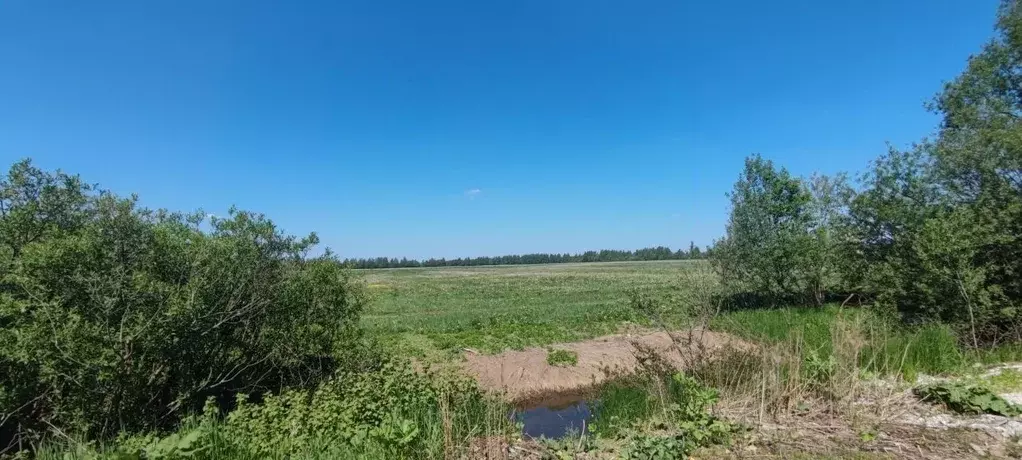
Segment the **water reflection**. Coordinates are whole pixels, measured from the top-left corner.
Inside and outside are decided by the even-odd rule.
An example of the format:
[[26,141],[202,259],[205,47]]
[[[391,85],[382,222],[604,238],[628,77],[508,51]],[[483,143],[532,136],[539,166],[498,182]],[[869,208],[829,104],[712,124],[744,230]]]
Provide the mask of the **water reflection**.
[[590,402],[582,400],[554,406],[542,405],[522,410],[516,414],[519,421],[523,423],[523,434],[527,437],[535,438],[544,437],[551,439],[561,438],[570,432],[580,433],[589,422],[592,412]]

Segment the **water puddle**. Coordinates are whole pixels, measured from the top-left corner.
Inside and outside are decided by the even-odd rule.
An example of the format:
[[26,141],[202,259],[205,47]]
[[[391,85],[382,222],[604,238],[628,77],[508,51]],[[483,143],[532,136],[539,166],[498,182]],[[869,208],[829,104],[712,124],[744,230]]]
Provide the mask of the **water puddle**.
[[517,420],[523,424],[523,436],[530,438],[537,438],[544,437],[550,439],[559,439],[570,433],[581,433],[590,420],[593,414],[593,403],[586,400],[578,400],[576,401],[560,401],[555,404],[548,404],[536,405],[520,410],[516,414]]

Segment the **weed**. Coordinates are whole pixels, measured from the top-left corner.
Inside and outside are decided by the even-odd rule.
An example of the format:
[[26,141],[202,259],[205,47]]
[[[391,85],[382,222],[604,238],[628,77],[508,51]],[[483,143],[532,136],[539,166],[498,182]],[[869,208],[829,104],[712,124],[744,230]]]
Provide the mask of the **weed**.
[[[653,377],[646,381],[646,385],[626,387],[632,390],[624,393],[620,387],[615,390],[617,397],[602,406],[593,429],[595,433],[615,436],[627,441],[621,458],[632,459],[666,460],[685,458],[697,448],[727,443],[739,427],[712,415],[708,409],[717,402],[718,395],[717,391],[704,386],[693,378],[681,373],[675,373],[669,376]],[[637,403],[646,410],[624,410],[621,403],[632,404]],[[604,420],[606,424],[601,426],[599,420]]]
[[578,364],[578,357],[577,352],[568,350],[558,349],[548,349],[547,359],[547,363],[552,366],[564,367],[575,366]]
[[1012,404],[985,387],[960,383],[938,383],[915,388],[914,393],[924,401],[942,405],[955,412],[965,414],[989,414],[1007,416],[1016,416],[1022,414],[1022,407]]

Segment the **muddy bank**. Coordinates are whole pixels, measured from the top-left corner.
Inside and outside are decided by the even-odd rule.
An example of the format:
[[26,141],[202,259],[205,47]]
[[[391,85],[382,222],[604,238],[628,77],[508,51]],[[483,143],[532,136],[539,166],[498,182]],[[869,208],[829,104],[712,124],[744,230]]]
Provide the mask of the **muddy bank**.
[[[636,355],[640,347],[655,351],[678,368],[684,368],[696,355],[709,354],[728,348],[748,348],[749,344],[727,334],[702,330],[672,332],[678,344],[665,332],[613,335],[580,342],[557,344],[547,347],[505,352],[497,355],[466,354],[465,369],[477,379],[484,389],[504,394],[508,400],[520,406],[552,405],[559,401],[576,400],[611,377],[633,373],[639,365]],[[553,366],[547,363],[548,348],[576,352],[579,360],[575,366]]]

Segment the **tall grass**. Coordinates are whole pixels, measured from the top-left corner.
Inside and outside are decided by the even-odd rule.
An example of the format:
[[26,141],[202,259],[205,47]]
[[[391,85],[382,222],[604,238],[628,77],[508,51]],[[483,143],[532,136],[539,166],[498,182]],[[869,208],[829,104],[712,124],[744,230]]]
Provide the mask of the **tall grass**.
[[977,362],[997,362],[1022,356],[1022,347],[1005,346],[997,349],[969,350],[962,348],[953,330],[944,324],[929,324],[910,327],[887,322],[867,309],[843,309],[832,305],[821,308],[793,308],[750,310],[725,313],[714,319],[710,327],[762,344],[798,343],[799,352],[806,356],[813,354],[825,358],[835,354],[835,326],[853,324],[861,333],[862,344],[859,365],[863,370],[883,374],[910,374],[914,373],[945,374],[960,372]]

